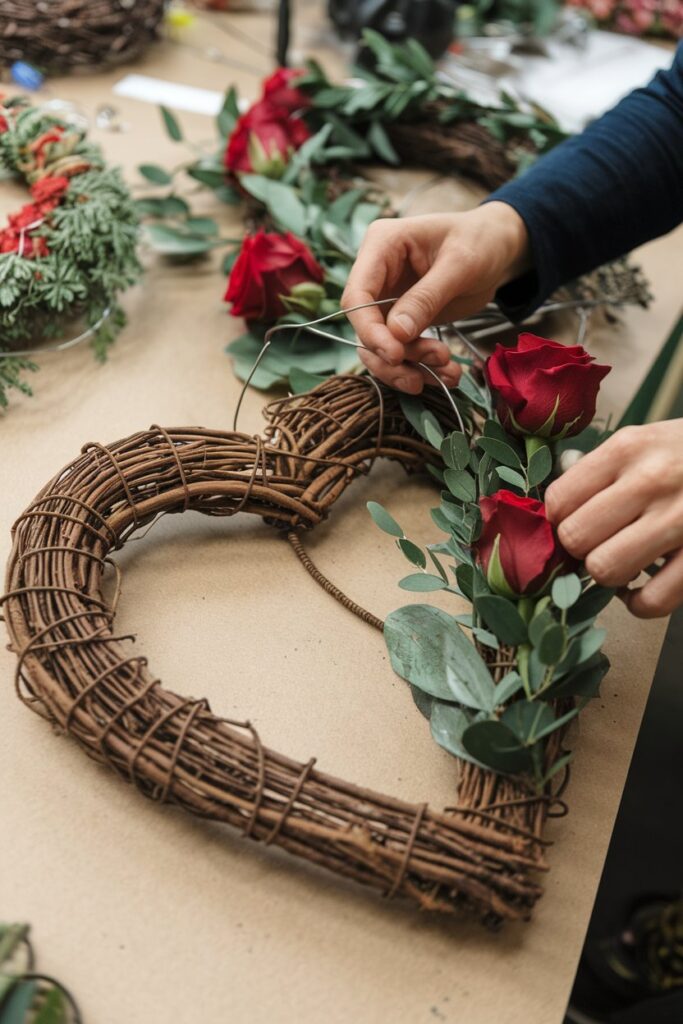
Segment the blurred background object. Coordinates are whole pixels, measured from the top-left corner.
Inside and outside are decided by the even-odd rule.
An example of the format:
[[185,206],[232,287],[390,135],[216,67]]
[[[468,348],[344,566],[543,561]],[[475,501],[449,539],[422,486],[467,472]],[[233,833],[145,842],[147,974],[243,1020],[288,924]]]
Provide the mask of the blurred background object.
[[432,57],[440,57],[454,39],[456,11],[459,5],[458,0],[349,0],[329,0],[328,9],[330,17],[342,38],[357,38],[365,27],[373,29],[395,44],[409,38],[415,39],[422,44]]
[[157,37],[165,6],[164,0],[3,0],[0,4],[0,68],[6,69],[16,62],[25,62],[44,74],[53,74],[76,70],[96,70],[135,59]]

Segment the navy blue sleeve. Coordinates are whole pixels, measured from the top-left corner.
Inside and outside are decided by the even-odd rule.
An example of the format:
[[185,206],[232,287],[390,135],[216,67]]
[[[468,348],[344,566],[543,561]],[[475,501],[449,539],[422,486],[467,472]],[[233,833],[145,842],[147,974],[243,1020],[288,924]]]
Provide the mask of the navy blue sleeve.
[[678,47],[670,70],[659,72],[647,87],[634,91],[601,118],[591,123],[582,133],[560,144],[522,175],[494,192],[487,200],[503,201],[513,207],[524,220],[529,233],[534,269],[500,289],[496,297],[501,308],[512,320],[521,320],[539,306],[559,286],[655,237],[665,234],[683,221],[683,42]]

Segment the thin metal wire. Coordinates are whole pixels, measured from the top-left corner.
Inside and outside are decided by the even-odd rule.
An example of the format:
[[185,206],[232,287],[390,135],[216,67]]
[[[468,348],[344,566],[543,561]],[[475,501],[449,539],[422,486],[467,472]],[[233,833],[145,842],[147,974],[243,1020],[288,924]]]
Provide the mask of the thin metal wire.
[[86,340],[94,334],[111,314],[112,310],[112,306],[108,306],[105,310],[99,320],[93,325],[76,337],[52,346],[38,347],[32,349],[22,350],[13,350],[6,352],[0,352],[0,359],[5,358],[34,357],[42,354],[63,351],[72,348]]
[[[258,367],[271,343],[272,336],[279,330],[307,330],[318,336],[359,349],[370,350],[359,342],[334,335],[316,328],[317,324],[329,321],[360,309],[390,304],[397,301],[396,297],[359,304],[351,307],[343,308],[335,312],[302,324],[277,324],[267,330],[264,336],[263,345],[245,381],[237,403],[233,420],[233,430],[236,431],[239,414],[245,393]],[[438,375],[428,366],[420,361],[413,364],[429,374],[443,390],[451,406],[458,421],[461,431],[465,432],[464,422],[456,403],[448,388]]]

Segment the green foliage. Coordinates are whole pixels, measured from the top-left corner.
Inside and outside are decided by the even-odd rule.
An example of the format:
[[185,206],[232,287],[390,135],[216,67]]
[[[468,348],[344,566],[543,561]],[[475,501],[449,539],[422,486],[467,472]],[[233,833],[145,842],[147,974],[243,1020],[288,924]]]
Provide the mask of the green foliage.
[[[95,324],[109,309],[108,322],[92,342],[97,354],[101,356],[121,325],[116,296],[138,279],[142,270],[137,260],[138,218],[134,205],[118,170],[105,167],[100,149],[70,127],[64,137],[70,154],[80,156],[91,165],[90,169],[71,177],[68,190],[40,232],[48,245],[49,255],[34,260],[14,253],[0,255],[0,351],[24,348],[38,341],[49,341],[62,337],[74,317],[83,317],[89,325]],[[0,135],[0,165],[17,177],[26,180],[22,154],[32,141],[60,121],[21,101],[18,115],[9,119],[9,129]],[[31,361],[18,357],[0,359],[0,408],[8,405],[8,390],[15,389],[30,394],[30,389],[22,379],[23,371],[36,369]]]
[[[555,576],[544,593],[524,598],[493,592],[496,558],[492,554],[486,579],[472,547],[481,529],[480,499],[502,483],[541,497],[555,460],[549,444],[522,446],[491,413],[473,444],[471,435],[457,431],[444,436],[440,423],[418,398],[402,397],[401,406],[412,427],[439,452],[443,460],[441,505],[432,511],[432,519],[448,538],[424,550],[406,538],[400,526],[373,502],[375,523],[392,535],[406,560],[417,570],[399,581],[400,588],[415,592],[443,591],[460,594],[472,604],[472,614],[452,616],[429,605],[407,605],[389,615],[384,634],[394,670],[409,682],[415,703],[428,719],[434,740],[450,753],[500,773],[529,775],[540,792],[567,763],[568,754],[548,758],[548,739],[566,727],[589,699],[595,697],[610,663],[600,650],[606,632],[594,626],[594,619],[615,593],[573,572]],[[490,403],[473,377],[463,391],[479,409]],[[486,663],[497,658],[495,671]]]
[[35,973],[31,963],[31,950],[28,924],[0,924],[0,1024],[25,1024],[30,1021],[34,1024],[66,1024],[80,1017],[72,998],[60,984],[52,979]]

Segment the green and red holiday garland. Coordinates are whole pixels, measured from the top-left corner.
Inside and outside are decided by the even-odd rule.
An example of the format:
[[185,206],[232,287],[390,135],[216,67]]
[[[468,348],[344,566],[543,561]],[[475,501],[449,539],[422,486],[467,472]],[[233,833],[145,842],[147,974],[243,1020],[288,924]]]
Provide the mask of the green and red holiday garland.
[[32,105],[22,96],[0,103],[0,168],[28,185],[31,200],[9,216],[7,226],[0,230],[0,406],[6,406],[8,388],[30,392],[21,372],[37,368],[24,351],[36,342],[65,338],[79,320],[92,329],[92,343],[98,358],[102,358],[124,319],[116,296],[138,279],[141,269],[136,256],[138,221],[131,198],[118,170],[107,167],[98,147],[88,141],[81,129]]

